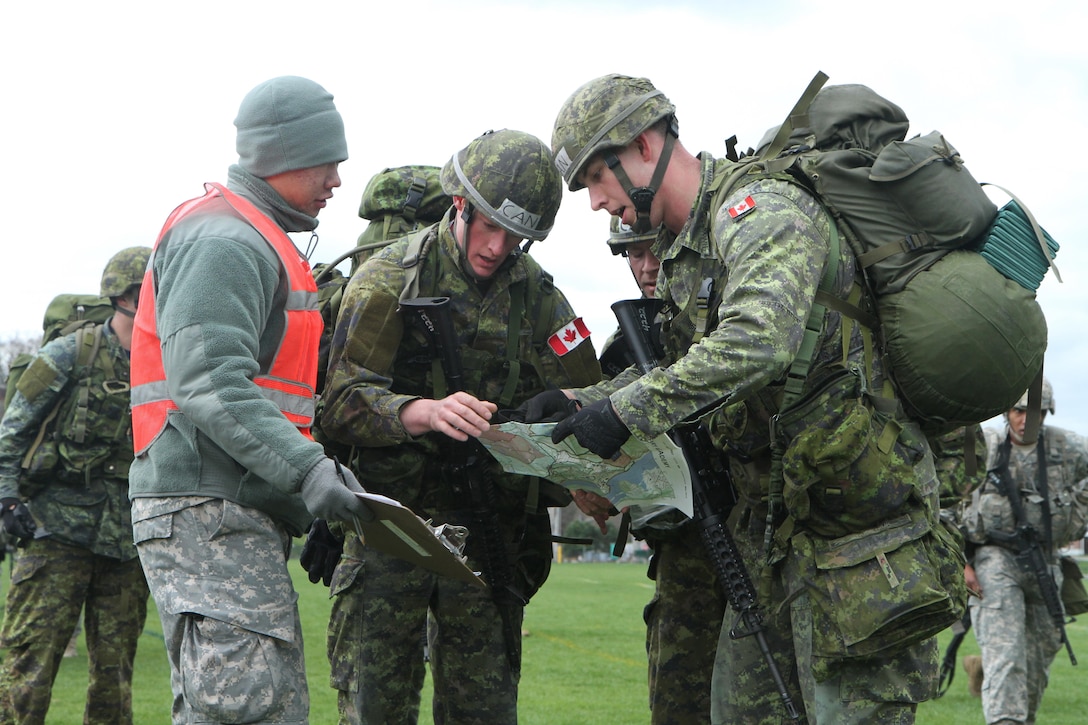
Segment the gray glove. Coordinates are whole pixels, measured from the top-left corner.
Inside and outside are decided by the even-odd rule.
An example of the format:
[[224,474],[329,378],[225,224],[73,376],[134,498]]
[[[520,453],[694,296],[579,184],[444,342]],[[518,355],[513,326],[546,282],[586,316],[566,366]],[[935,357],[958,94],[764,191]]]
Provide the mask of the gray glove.
[[373,514],[365,504],[351,492],[365,492],[351,471],[342,467],[335,459],[325,458],[312,468],[303,480],[300,493],[310,513],[316,518],[334,521],[353,521],[353,516],[365,521],[373,520]]

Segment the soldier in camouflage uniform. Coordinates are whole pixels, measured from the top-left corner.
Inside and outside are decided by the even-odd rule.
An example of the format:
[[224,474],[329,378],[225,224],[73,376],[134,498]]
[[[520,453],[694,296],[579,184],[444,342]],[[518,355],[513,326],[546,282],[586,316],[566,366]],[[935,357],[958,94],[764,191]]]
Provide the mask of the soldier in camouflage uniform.
[[[1043,601],[1036,576],[1018,564],[1016,553],[1001,537],[1015,532],[1017,523],[1008,499],[988,478],[985,484],[973,492],[963,518],[971,563],[965,573],[969,585],[982,596],[970,598],[971,622],[981,651],[983,676],[981,697],[986,724],[1005,725],[1034,723],[1048,680],[1049,666],[1062,646],[1060,634]],[[1088,455],[1083,438],[1072,432],[1044,424],[1034,445],[1023,444],[1028,405],[1026,393],[1006,415],[1005,431],[985,429],[991,471],[1007,468],[1008,479],[1018,487],[1027,522],[1048,539],[1045,552],[1059,591],[1062,585],[1058,551],[1061,546],[1084,536],[1088,507]],[[1042,399],[1043,415],[1055,413],[1054,401],[1049,382],[1044,382]]]
[[[150,248],[133,246],[114,255],[104,269],[100,295],[109,297],[116,313],[104,324],[85,327],[45,344],[23,374],[0,425],[0,501],[5,531],[19,541],[0,639],[5,652],[0,667],[0,721],[7,723],[41,723],[45,720],[57,671],[70,637],[84,608],[89,675],[84,723],[132,723],[131,683],[133,662],[146,617],[148,589],[133,543],[126,476],[133,457],[129,396],[129,355],[134,313]],[[43,439],[38,433],[49,419]]]
[[[593,453],[609,458],[631,434],[645,440],[714,411],[716,440],[728,442],[740,501],[729,518],[738,546],[760,588],[769,643],[790,695],[811,723],[913,722],[917,702],[933,695],[937,671],[936,640],[896,640],[879,656],[851,657],[828,655],[827,609],[817,609],[820,586],[813,583],[815,545],[849,534],[871,537],[885,520],[909,514],[927,542],[938,535],[937,484],[932,456],[921,430],[904,415],[886,382],[880,355],[867,355],[860,327],[816,300],[818,287],[841,300],[854,288],[855,262],[847,244],[833,245],[832,221],[814,196],[788,178],[762,176],[716,196],[715,177],[728,173],[732,162],[689,153],[679,142],[673,105],[647,80],[614,75],[592,80],[573,93],[558,113],[551,142],[555,161],[572,190],[587,188],[591,206],[619,216],[638,230],[664,225],[676,238],[654,246],[662,265],[656,295],[664,300],[663,341],[669,363],[639,378],[627,372],[604,384],[571,392],[584,406],[556,424],[553,440],[572,434]],[[714,722],[782,722],[784,708],[753,637],[732,641],[725,637],[718,649],[713,694]],[[783,411],[786,377],[804,341],[814,340],[810,369],[787,388],[798,405]],[[763,549],[772,479],[807,491],[770,511],[773,548]],[[852,601],[844,625],[889,611],[862,595]],[[934,578],[938,573],[928,558],[911,562],[911,573]],[[843,480],[850,482],[851,499],[845,507],[832,509]],[[845,456],[838,471],[815,464],[826,453]],[[783,451],[781,475],[772,475],[772,449]],[[840,431],[851,449],[831,450]],[[559,405],[543,407],[541,414],[563,414]],[[881,440],[881,447],[855,447],[871,438]],[[733,612],[728,613],[722,631],[732,628]],[[772,419],[782,423],[772,438]]]
[[[626,514],[633,517],[632,535],[648,543],[652,550],[647,576],[655,582],[655,592],[642,613],[647,626],[646,639],[649,699],[653,725],[702,725],[710,720],[711,708],[711,681],[717,642],[711,634],[720,628],[727,606],[714,565],[709,559],[698,528],[685,516],[673,508],[667,511],[635,510]],[[652,249],[659,231],[636,233],[617,216],[610,219],[609,245],[613,253],[625,258],[644,297],[654,297],[660,264]],[[618,331],[606,343],[601,355],[602,371],[609,378],[620,374],[635,362],[622,332]],[[597,512],[597,521],[604,533],[604,517],[611,508],[607,499],[591,492],[576,489],[572,493],[579,508]]]
[[[626,260],[642,296],[651,299],[655,294],[657,279],[660,268],[660,260],[653,254],[652,246],[658,234],[658,230],[641,233],[635,233],[632,228],[617,217],[610,217],[610,232],[607,242],[613,255],[620,255]],[[632,365],[635,361],[621,330],[617,329],[605,342],[600,357],[603,375],[608,378],[614,377]]]
[[[469,566],[495,582],[498,566],[513,570],[509,591],[500,591],[502,610],[488,591],[432,573],[364,546],[357,536],[349,534],[330,586],[335,599],[329,627],[329,653],[342,723],[416,724],[424,672],[419,640],[430,611],[430,663],[434,684],[433,716],[436,723],[516,724],[523,605],[548,576],[552,554],[547,506],[571,501],[565,491],[543,481],[503,473],[495,461],[470,443],[485,430],[500,408],[509,408],[547,388],[599,381],[600,368],[588,337],[553,334],[584,327],[547,273],[518,246],[523,239],[542,240],[548,235],[560,204],[562,188],[545,143],[525,133],[505,130],[484,134],[454,155],[442,170],[442,186],[455,202],[440,223],[386,246],[360,268],[347,285],[333,344],[320,424],[328,437],[357,448],[352,464],[371,490],[393,497],[433,522],[471,526],[466,550]],[[420,296],[448,296],[464,374],[462,386],[447,381],[427,336],[398,308],[407,283],[416,282]],[[494,488],[494,499],[483,503],[495,526],[477,525],[470,488]]]

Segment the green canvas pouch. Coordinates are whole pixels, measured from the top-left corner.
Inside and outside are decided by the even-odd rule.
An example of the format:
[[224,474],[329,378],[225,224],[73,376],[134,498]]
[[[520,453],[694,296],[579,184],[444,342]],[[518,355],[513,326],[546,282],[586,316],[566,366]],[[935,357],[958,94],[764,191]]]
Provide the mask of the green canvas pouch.
[[1063,579],[1061,590],[1061,598],[1066,615],[1078,615],[1088,612],[1088,592],[1085,587],[1083,579],[1083,574],[1076,560],[1068,556],[1061,556],[1060,563]]
[[787,510],[799,525],[821,536],[835,537],[866,530],[905,511],[915,489],[915,465],[925,453],[925,445],[888,413],[877,408],[873,400],[863,389],[858,372],[845,370],[817,387],[779,417],[776,432],[783,447],[783,500]]
[[845,659],[867,657],[910,646],[937,634],[962,617],[968,599],[963,574],[965,559],[952,534],[943,523],[935,523],[922,506],[866,531],[830,540],[800,532],[792,540],[796,569],[810,596],[813,621],[813,652],[817,662],[828,663]]

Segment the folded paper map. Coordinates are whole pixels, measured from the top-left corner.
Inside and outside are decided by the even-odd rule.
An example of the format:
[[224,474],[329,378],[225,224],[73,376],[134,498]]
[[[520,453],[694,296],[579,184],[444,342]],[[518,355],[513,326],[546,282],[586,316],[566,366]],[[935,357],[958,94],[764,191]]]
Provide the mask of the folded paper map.
[[617,507],[664,505],[675,507],[690,517],[693,512],[690,471],[680,449],[667,435],[662,435],[649,442],[640,441],[632,437],[624,444],[615,460],[603,459],[580,445],[572,434],[557,444],[550,440],[555,423],[504,423],[491,428],[480,436],[480,441],[507,472],[542,477],[571,489],[589,490],[604,496]]

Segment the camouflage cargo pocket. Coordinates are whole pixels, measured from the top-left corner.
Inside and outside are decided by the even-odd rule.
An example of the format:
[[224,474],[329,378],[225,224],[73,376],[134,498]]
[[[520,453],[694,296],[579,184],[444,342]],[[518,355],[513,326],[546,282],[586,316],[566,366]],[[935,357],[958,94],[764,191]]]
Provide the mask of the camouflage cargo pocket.
[[94,482],[90,486],[76,487],[57,485],[44,490],[31,500],[31,509],[41,525],[46,531],[63,532],[63,540],[74,545],[90,548],[96,543],[108,497],[101,482]]
[[57,470],[61,460],[57,442],[51,434],[44,437],[41,442],[22,462],[23,475],[27,481],[35,483],[48,483],[55,479]]
[[783,448],[783,499],[788,511],[801,526],[821,536],[836,537],[867,530],[881,522],[904,513],[915,487],[914,466],[925,453],[925,442],[910,440],[910,434],[892,417],[874,408],[854,372],[844,371],[813,391],[780,417],[777,427],[778,442]]
[[919,508],[867,531],[833,539],[823,539],[803,533],[793,537],[793,552],[800,579],[805,583],[810,596],[813,621],[813,655],[831,661],[870,656],[911,646],[940,632],[961,617],[966,607],[967,593],[963,575],[965,559],[944,523],[933,524],[923,509]]

